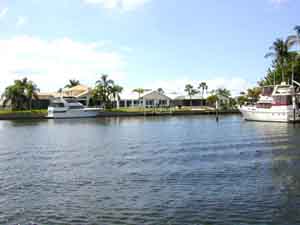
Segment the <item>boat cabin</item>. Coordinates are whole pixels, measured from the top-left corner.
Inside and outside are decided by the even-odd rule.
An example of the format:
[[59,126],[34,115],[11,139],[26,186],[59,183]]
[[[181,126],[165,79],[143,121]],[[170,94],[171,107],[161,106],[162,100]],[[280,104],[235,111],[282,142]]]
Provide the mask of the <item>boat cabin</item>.
[[[288,106],[293,105],[293,96],[295,93],[295,89],[294,87],[290,85],[282,84],[283,85],[271,86],[267,86],[262,88],[262,92],[259,100],[256,105],[257,108],[270,108],[274,106]],[[300,96],[298,94],[296,98],[296,103],[300,102],[299,100],[298,102]]]
[[74,98],[61,98],[59,99],[53,100],[50,104],[49,108],[50,107],[56,108],[60,108],[77,109],[84,109],[84,106]]

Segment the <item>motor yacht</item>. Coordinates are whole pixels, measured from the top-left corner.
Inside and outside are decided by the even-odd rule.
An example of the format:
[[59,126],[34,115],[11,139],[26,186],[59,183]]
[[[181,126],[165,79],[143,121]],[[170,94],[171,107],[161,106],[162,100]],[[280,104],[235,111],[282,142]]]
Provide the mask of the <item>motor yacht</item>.
[[257,103],[255,104],[241,106],[240,110],[245,120],[256,121],[283,122],[295,122],[300,121],[300,104],[300,96],[299,91],[297,87],[293,85],[289,85],[285,83],[281,83],[280,85],[268,86],[262,88],[262,92]]
[[60,98],[52,101],[48,108],[48,118],[55,118],[53,119],[60,118],[84,118],[95,117],[100,114],[100,112],[104,109],[100,108],[92,108],[86,107],[75,99],[73,98]]

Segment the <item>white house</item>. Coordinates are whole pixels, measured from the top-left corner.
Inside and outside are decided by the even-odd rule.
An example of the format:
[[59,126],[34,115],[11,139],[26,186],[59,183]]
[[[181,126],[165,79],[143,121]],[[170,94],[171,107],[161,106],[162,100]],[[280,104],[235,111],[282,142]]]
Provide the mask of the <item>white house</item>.
[[155,90],[153,91],[149,91],[139,96],[139,94],[134,92],[125,92],[121,94],[121,98],[117,103],[117,108],[122,107],[137,107],[141,106],[146,108],[159,107],[166,107],[170,106],[171,102],[171,98]]

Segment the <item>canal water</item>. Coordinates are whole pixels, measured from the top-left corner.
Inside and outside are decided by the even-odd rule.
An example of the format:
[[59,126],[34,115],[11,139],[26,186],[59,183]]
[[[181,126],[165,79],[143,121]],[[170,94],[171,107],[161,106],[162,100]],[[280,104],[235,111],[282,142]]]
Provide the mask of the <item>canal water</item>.
[[33,121],[0,121],[0,225],[26,224],[32,223],[44,225],[83,225],[87,224],[112,225],[126,224],[131,225],[149,225],[254,224],[300,224],[300,126],[291,124],[244,122],[240,116],[223,116],[218,124],[213,116],[181,116],[177,117],[154,117],[65,120]]

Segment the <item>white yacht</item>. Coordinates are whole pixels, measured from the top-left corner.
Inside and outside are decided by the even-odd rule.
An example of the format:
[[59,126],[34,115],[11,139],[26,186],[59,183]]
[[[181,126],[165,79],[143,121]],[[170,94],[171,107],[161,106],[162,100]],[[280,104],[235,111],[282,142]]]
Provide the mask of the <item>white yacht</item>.
[[[263,89],[258,102],[254,105],[247,105],[240,107],[240,111],[242,114],[245,120],[255,121],[278,122],[293,122],[300,121],[300,115],[299,104],[300,96],[298,91],[296,87],[292,85],[288,85],[284,83],[279,85],[263,87]],[[293,81],[294,82],[298,84],[297,82]]]
[[48,118],[84,118],[95,117],[103,110],[100,108],[92,108],[84,107],[84,105],[77,101],[73,98],[58,98],[60,99],[53,100],[49,107],[48,108]]

